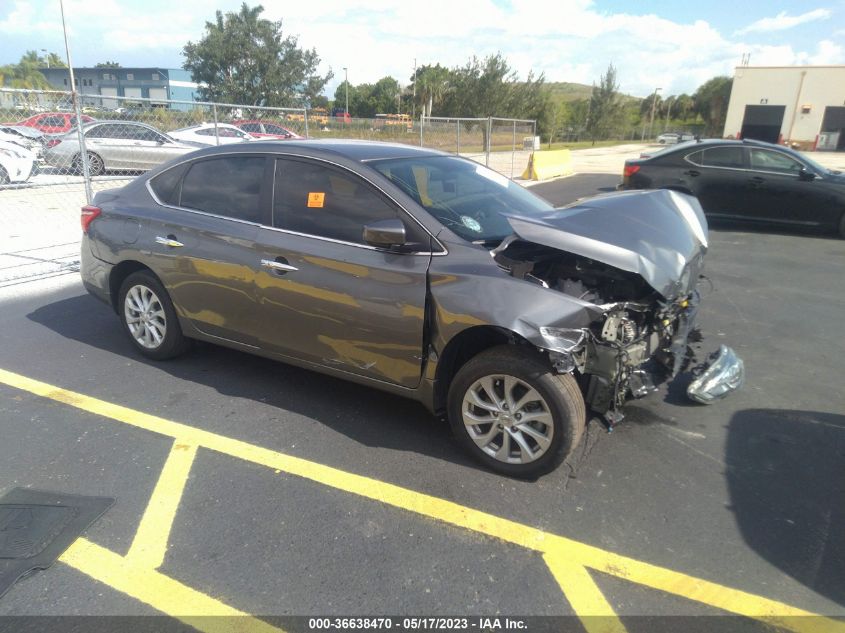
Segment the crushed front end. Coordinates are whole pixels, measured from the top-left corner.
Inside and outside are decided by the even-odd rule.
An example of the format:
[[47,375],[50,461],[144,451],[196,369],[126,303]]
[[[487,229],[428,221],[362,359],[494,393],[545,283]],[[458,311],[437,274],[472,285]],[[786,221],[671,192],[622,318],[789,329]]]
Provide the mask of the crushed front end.
[[[597,197],[544,218],[510,218],[516,233],[501,243],[492,253],[497,264],[513,276],[590,305],[591,322],[562,328],[554,315],[549,315],[550,327],[538,323],[537,334],[528,340],[547,352],[556,372],[573,373],[580,382],[587,404],[612,426],[622,419],[621,409],[627,397],[641,397],[655,390],[658,383],[685,370],[691,357],[689,344],[695,335],[699,296],[697,287],[707,247],[707,225],[696,199],[675,192],[652,191]],[[698,402],[709,403],[742,386],[745,370],[733,351],[726,347],[714,364],[693,382],[689,396]]]

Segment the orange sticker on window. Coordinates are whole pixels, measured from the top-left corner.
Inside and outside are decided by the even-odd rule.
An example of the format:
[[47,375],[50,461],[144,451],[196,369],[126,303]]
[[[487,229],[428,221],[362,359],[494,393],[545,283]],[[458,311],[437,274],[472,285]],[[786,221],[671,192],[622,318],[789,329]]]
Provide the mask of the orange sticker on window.
[[307,207],[312,208],[323,208],[324,204],[325,194],[324,192],[309,192],[307,202]]

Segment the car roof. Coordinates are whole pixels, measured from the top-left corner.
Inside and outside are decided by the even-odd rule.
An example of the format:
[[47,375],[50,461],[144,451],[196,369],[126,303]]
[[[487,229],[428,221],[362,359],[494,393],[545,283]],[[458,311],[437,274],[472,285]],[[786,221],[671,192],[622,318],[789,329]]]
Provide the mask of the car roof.
[[212,147],[200,151],[206,156],[218,153],[247,152],[278,152],[282,149],[286,154],[295,149],[303,155],[321,156],[326,154],[340,156],[354,161],[361,162],[384,159],[393,159],[428,156],[435,157],[452,155],[440,151],[405,144],[374,141],[335,139],[279,140],[257,141]]
[[659,151],[642,160],[658,159],[684,152],[685,153],[691,153],[709,148],[716,147],[738,146],[743,147],[756,147],[775,150],[792,155],[797,155],[799,154],[790,148],[785,146],[752,139],[703,139],[685,142],[677,145],[664,148]]

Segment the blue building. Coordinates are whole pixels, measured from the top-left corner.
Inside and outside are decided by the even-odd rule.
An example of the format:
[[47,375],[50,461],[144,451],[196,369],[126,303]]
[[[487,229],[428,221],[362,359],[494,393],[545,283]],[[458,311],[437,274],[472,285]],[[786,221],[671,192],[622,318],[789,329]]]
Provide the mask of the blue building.
[[[190,102],[199,100],[198,84],[192,81],[190,73],[183,69],[147,68],[74,68],[74,74],[78,92],[82,95],[98,96],[102,99],[83,99],[83,103],[88,101],[95,105],[110,109],[125,107],[127,101],[108,97],[124,97],[129,100],[136,99],[150,99],[149,104],[154,107],[169,107],[176,110],[191,110],[191,103],[176,103],[168,104],[168,100]],[[39,68],[42,73],[53,87],[58,90],[70,90],[70,80],[67,68]]]

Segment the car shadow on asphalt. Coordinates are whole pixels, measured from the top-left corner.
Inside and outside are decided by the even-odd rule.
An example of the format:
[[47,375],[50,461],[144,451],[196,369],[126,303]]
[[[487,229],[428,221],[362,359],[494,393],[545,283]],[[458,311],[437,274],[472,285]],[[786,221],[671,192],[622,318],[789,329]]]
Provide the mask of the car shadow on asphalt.
[[[87,295],[81,295],[42,306],[27,315],[29,319],[67,338],[163,371],[178,379],[212,388],[224,396],[256,401],[315,420],[363,445],[417,453],[491,474],[489,470],[473,461],[459,445],[446,422],[432,415],[418,402],[347,381],[258,356],[203,342],[196,341],[185,355],[169,361],[151,361],[140,355],[129,342],[116,315],[99,301]],[[584,456],[577,449],[561,471],[573,477]],[[170,394],[161,394],[165,400]]]
[[748,409],[734,413],[729,425],[726,446],[727,481],[731,504],[741,535],[753,550],[784,573],[840,605],[845,605],[845,416],[829,413],[772,409]]

